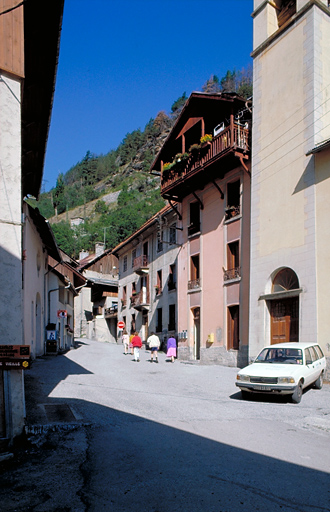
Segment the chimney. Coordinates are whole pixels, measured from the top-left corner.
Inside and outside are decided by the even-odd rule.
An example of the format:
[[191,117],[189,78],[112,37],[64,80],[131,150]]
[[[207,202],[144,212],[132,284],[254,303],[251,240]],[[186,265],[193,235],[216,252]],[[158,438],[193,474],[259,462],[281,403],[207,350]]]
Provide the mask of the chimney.
[[79,261],[80,261],[87,257],[88,255],[89,257],[89,252],[84,250],[82,250],[81,252],[80,250],[79,257]]
[[101,255],[104,251],[104,243],[96,243],[95,246],[95,256],[97,256]]

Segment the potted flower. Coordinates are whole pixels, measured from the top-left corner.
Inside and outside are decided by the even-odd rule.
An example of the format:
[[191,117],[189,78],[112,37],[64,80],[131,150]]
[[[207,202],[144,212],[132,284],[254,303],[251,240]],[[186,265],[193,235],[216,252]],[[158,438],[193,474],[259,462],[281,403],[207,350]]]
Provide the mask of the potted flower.
[[205,146],[211,145],[212,138],[213,138],[211,134],[206,134],[200,138],[200,140],[202,148],[207,147]]
[[198,154],[201,148],[201,144],[199,144],[195,143],[197,144],[192,144],[189,149],[189,153],[193,156],[195,157],[199,155]]

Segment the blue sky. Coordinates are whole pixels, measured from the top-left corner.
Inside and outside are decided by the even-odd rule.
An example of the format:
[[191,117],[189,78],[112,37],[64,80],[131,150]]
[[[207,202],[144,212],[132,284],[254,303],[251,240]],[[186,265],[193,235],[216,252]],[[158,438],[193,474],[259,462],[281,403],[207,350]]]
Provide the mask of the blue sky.
[[163,109],[169,114],[174,101],[185,92],[189,96],[192,91],[200,90],[205,81],[214,73],[221,79],[228,69],[240,69],[251,64],[253,0],[92,0],[65,0],[59,61],[52,115],[45,162],[42,191],[47,191],[54,187],[59,173],[64,173],[84,157],[87,151],[100,155],[115,149],[127,133],[139,128],[143,130],[147,122]]

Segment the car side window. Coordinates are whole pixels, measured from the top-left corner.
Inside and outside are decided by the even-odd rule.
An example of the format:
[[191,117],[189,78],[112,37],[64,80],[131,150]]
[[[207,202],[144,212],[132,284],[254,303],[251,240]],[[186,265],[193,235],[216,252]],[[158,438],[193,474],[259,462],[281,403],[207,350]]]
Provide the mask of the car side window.
[[311,354],[312,360],[313,362],[317,361],[318,357],[318,356],[315,350],[314,351],[314,347],[310,347],[310,349],[309,349]]
[[324,356],[321,348],[317,345],[314,347],[318,355],[319,359],[323,358]]
[[315,351],[315,347],[310,347],[310,351],[312,356],[312,360],[313,362],[318,360],[319,358],[319,357],[316,350]]
[[304,350],[305,354],[305,364],[308,365],[312,363],[312,359],[309,349],[306,349]]

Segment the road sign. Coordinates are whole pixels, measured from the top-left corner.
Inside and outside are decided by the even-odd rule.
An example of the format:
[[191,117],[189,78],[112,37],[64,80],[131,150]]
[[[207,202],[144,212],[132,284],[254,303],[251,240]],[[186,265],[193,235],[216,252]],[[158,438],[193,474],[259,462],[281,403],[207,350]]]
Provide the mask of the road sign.
[[58,318],[66,318],[67,316],[67,310],[58,310],[57,313]]
[[124,329],[125,327],[125,323],[123,321],[119,321],[117,324],[118,329]]

